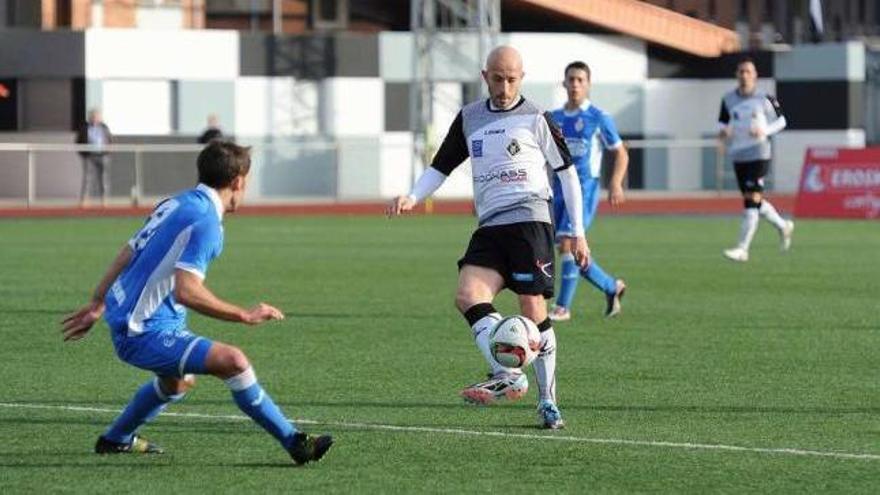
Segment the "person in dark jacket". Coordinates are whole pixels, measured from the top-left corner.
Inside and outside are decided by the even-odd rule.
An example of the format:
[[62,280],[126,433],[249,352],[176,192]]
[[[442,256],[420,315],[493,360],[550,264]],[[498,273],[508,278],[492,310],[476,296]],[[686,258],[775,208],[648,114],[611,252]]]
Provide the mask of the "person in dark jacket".
[[200,144],[207,144],[214,140],[223,140],[224,136],[222,131],[219,126],[218,118],[214,113],[207,116],[207,127],[199,137],[197,142]]

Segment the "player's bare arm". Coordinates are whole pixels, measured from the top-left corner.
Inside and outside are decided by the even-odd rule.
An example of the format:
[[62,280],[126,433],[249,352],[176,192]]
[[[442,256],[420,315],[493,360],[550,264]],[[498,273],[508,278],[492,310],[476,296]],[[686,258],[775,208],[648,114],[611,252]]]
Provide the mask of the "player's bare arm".
[[175,273],[175,280],[174,297],[177,302],[200,313],[213,318],[253,325],[272,320],[280,320],[284,318],[284,314],[279,309],[264,303],[260,303],[250,309],[245,309],[231,303],[222,300],[212,293],[204,284],[199,276],[186,270],[178,269]]
[[615,150],[615,159],[613,172],[609,184],[608,200],[613,207],[617,207],[625,202],[625,197],[623,185],[623,181],[628,169],[629,159],[628,152],[622,142]]
[[133,254],[131,247],[126,244],[122,248],[113,261],[96,287],[89,302],[78,310],[67,315],[62,321],[63,341],[74,341],[83,338],[104,313],[104,297],[111,284],[128,264]]

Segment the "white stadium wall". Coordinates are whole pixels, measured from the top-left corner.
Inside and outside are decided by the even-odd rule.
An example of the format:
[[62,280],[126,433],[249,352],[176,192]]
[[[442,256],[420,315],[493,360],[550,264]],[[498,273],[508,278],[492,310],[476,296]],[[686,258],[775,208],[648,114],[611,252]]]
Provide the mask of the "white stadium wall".
[[[405,191],[424,164],[412,163],[409,89],[412,82],[412,34],[403,32],[386,32],[356,38],[330,37],[320,44],[323,58],[316,61],[290,59],[290,52],[269,54],[267,40],[247,33],[220,30],[92,29],[84,33],[83,79],[86,108],[100,106],[115,135],[188,143],[204,128],[207,114],[218,114],[223,129],[240,141],[257,146],[253,200],[298,197],[355,198],[387,197]],[[704,139],[714,136],[721,95],[736,85],[732,73],[717,70],[721,62],[660,54],[643,42],[623,36],[564,33],[503,33],[498,39],[521,50],[526,74],[522,92],[547,110],[562,105],[566,96],[560,84],[564,67],[575,59],[589,63],[593,73],[592,102],[613,116],[622,135],[632,139]],[[777,137],[773,183],[780,191],[792,191],[797,182],[804,148],[811,144],[850,146],[865,143],[859,95],[865,79],[865,46],[856,42],[802,47],[762,56],[771,62],[760,83],[762,88],[779,95],[784,109],[791,112],[789,128]],[[445,35],[435,49],[435,96],[431,145],[438,148],[457,112],[479,80],[478,39],[471,33]],[[638,186],[654,190],[691,191],[714,187],[714,156],[709,148],[662,148],[634,151],[633,174],[639,174]],[[440,198],[468,198],[472,193],[467,164],[463,164],[437,193]],[[835,115],[810,110],[814,94],[836,95],[832,108],[847,107]],[[158,17],[150,21],[158,28],[171,27],[177,20]],[[293,37],[278,46],[299,47],[305,40]],[[267,142],[284,148],[264,153],[258,148]],[[37,185],[50,192],[59,188]]]
[[91,79],[131,78],[148,79],[188,79],[197,80],[234,79],[239,76],[239,38],[237,32],[216,30],[192,30],[160,31],[129,29],[91,29],[86,31],[85,76]]
[[162,135],[169,134],[172,128],[171,117],[171,86],[168,80],[103,80],[101,106],[104,119],[114,134],[137,135]]

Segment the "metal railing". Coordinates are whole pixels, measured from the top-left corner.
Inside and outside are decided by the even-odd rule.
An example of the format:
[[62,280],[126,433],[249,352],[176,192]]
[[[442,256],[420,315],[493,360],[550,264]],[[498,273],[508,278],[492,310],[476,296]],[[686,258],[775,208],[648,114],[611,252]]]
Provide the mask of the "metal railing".
[[[125,166],[116,169],[116,189],[111,198],[130,197],[131,204],[143,204],[146,198],[152,199],[189,186],[195,178],[195,157],[204,147],[196,144],[115,144],[100,146],[66,143],[0,143],[0,197],[30,207],[49,199],[71,198],[81,177],[78,168],[72,169],[71,164],[80,163],[76,153],[107,153]],[[395,156],[402,158],[409,145],[384,143],[377,137],[354,143],[344,141],[317,140],[241,143],[251,146],[257,172],[250,182],[258,184],[249,197],[256,202],[300,201],[305,200],[338,201],[356,197],[360,200],[378,199],[393,192],[381,188],[383,151],[394,151]],[[726,160],[715,139],[639,139],[624,142],[631,154],[631,177],[638,166],[644,176],[657,167],[665,167],[669,170],[687,165],[700,177],[688,176],[691,184],[686,189],[671,183],[664,185],[642,183],[642,189],[660,192],[681,192],[721,193],[734,187]],[[390,173],[400,173],[396,188],[414,179],[410,163],[402,163]],[[458,181],[459,188],[443,196],[446,198],[467,198],[470,193],[468,181]],[[46,162],[36,157],[46,153],[65,153],[65,157]],[[9,159],[10,153],[25,153],[26,177],[21,177],[22,157]],[[39,188],[66,191],[58,195],[38,193]],[[374,173],[358,174],[359,170],[374,166],[380,168]],[[674,154],[672,150],[693,150],[697,153]],[[365,149],[368,157],[377,157],[375,162],[362,159]],[[22,198],[22,184],[26,180],[26,192]],[[48,172],[42,167],[57,167]],[[9,171],[18,166],[18,174]],[[8,190],[18,191],[10,197]],[[17,185],[3,182],[15,180]],[[352,187],[359,190],[352,195]]]

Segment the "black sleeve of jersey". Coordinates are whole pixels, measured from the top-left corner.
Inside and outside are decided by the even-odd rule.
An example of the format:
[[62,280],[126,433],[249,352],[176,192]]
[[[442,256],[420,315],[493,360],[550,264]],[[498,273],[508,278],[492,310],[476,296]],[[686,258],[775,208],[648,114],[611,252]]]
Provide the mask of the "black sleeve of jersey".
[[543,116],[550,130],[550,133],[558,150],[563,163],[564,164],[554,169],[556,171],[560,171],[572,166],[573,162],[562,131],[553,118],[551,112],[544,112]]
[[459,112],[452,124],[440,148],[432,161],[431,166],[447,176],[469,156],[467,142],[463,132],[462,114]]
[[729,123],[730,119],[730,115],[729,114],[726,106],[723,100],[722,99],[721,104],[720,113],[718,119],[718,121],[725,124]]
[[769,101],[774,109],[776,113],[777,118],[782,117],[783,113],[779,101],[774,97],[770,95],[766,95],[766,97]]

